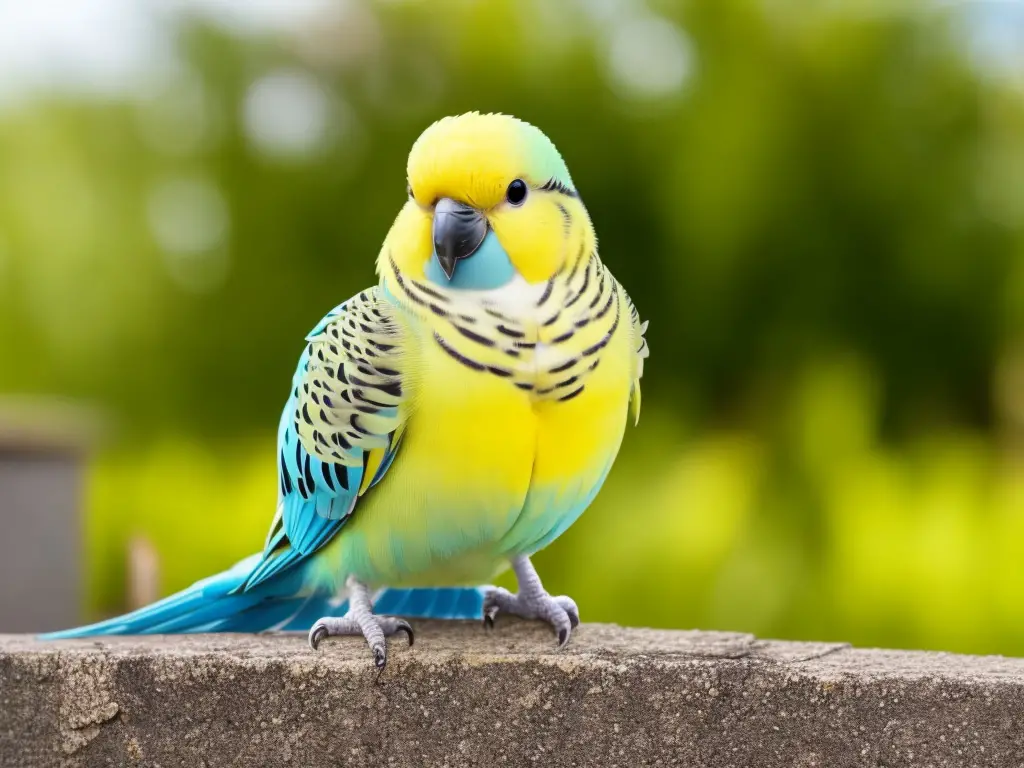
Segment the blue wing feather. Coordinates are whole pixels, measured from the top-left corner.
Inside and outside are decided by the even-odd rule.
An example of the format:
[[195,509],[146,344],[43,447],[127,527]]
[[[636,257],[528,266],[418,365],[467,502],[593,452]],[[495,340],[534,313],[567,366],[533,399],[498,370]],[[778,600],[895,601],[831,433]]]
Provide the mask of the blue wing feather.
[[[306,568],[311,556],[337,534],[355,509],[366,471],[363,446],[342,440],[329,449],[346,451],[346,463],[324,461],[307,451],[297,429],[296,413],[309,393],[307,379],[313,347],[311,342],[301,356],[292,381],[292,390],[279,422],[278,441],[279,505],[262,553],[251,555],[226,571],[200,581],[174,595],[130,613],[91,625],[43,635],[47,640],[95,635],[197,632],[252,632],[278,629],[307,631],[315,620],[326,615],[343,615],[348,601],[307,585]],[[477,588],[385,590],[378,593],[378,611],[415,617],[452,618],[478,618],[482,611],[483,591]],[[367,488],[371,488],[386,475],[400,448],[402,431],[397,420],[397,409],[393,404],[380,409],[379,414],[396,419],[396,428],[384,441],[384,455]],[[337,339],[332,322],[345,314],[348,301],[328,313],[311,332],[310,338],[329,332]],[[364,302],[353,310],[367,320],[366,307],[373,300],[364,292],[355,297]],[[332,425],[331,417],[322,412],[320,424]]]
[[[301,562],[333,538],[353,511],[364,474],[362,461],[352,466],[324,462],[307,451],[299,439],[294,417],[311,357],[311,346],[307,345],[298,362],[292,381],[292,391],[280,418],[278,434],[279,468],[279,502],[282,506],[281,522],[283,527],[268,542],[262,562],[253,571],[242,589],[249,590]],[[344,302],[333,309],[314,327],[307,338],[319,335],[334,321],[342,315],[348,302]],[[381,465],[374,482],[381,477],[397,451],[397,446]],[[352,446],[345,451],[350,456],[360,458],[364,452],[357,446]],[[286,538],[288,547],[281,548]]]

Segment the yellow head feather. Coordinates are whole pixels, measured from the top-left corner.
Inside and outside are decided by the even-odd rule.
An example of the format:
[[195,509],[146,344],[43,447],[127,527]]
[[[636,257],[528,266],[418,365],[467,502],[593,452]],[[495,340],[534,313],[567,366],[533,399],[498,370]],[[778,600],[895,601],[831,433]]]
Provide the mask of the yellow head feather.
[[[432,206],[441,198],[450,198],[482,211],[516,270],[530,283],[546,280],[572,260],[594,248],[593,229],[585,209],[577,197],[567,167],[553,143],[536,127],[508,115],[471,113],[440,119],[425,130],[413,145],[408,160],[407,171],[411,197],[398,216],[384,249],[403,271],[420,278],[433,252],[431,237]],[[505,200],[509,184],[519,178],[531,188],[524,204],[514,207]]]

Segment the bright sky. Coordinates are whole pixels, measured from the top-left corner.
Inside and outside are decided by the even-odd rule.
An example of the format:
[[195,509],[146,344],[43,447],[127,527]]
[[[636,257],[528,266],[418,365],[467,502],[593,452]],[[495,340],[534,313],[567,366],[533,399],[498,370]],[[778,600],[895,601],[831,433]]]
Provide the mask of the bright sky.
[[0,0],[0,99],[8,99],[39,88],[92,92],[97,94],[116,93],[131,87],[141,78],[173,65],[169,36],[176,20],[185,14],[200,14],[241,33],[267,31],[301,23],[311,15],[331,4],[331,0]]
[[[130,89],[142,79],[174,65],[169,37],[176,20],[185,14],[200,14],[240,33],[263,32],[298,25],[328,7],[356,3],[361,0],[0,0],[0,102],[40,89],[57,89],[109,95]],[[1024,69],[1024,0],[936,0],[937,5],[961,6],[967,18],[971,51],[980,65],[998,73],[1018,76]],[[611,0],[587,0],[596,7],[612,7],[622,4]],[[653,27],[646,32],[664,33]],[[680,60],[677,67],[685,67],[686,61]]]

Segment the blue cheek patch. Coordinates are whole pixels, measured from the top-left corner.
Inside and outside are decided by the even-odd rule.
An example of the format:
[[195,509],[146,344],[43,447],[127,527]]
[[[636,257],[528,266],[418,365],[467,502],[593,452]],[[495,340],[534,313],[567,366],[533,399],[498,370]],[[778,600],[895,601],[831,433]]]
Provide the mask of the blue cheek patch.
[[489,231],[480,247],[469,258],[457,260],[453,276],[450,281],[442,270],[435,253],[426,265],[425,276],[434,284],[448,288],[467,290],[487,290],[502,287],[515,277],[515,270],[510,260],[493,231]]

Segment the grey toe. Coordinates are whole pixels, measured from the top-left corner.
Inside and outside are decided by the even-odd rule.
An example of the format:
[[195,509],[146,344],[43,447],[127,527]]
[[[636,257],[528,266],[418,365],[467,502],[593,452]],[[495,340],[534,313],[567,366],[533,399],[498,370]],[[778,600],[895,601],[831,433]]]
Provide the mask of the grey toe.
[[544,592],[538,593],[521,593],[513,594],[502,588],[493,588],[485,594],[483,605],[483,622],[486,628],[493,627],[495,617],[502,612],[528,619],[540,619],[551,625],[556,634],[560,649],[568,642],[572,629],[580,624],[579,612],[575,602],[568,596],[551,596]]
[[554,598],[559,605],[567,614],[572,628],[574,629],[580,624],[579,611],[575,601],[570,597],[562,595]]

